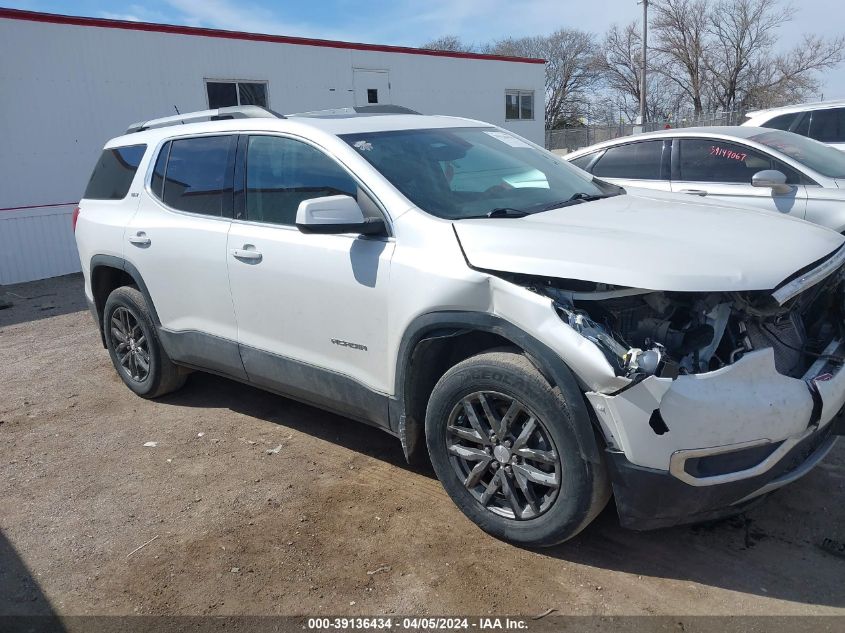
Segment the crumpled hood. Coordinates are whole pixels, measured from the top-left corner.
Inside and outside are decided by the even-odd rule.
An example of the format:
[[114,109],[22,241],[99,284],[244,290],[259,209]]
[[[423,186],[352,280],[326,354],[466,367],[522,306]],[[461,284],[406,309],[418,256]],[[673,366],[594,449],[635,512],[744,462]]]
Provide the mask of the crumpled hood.
[[453,223],[467,260],[473,267],[495,271],[573,279],[654,290],[695,292],[773,289],[791,274],[838,249],[845,241],[837,232],[793,218],[755,209],[729,207],[680,195],[629,188],[626,194],[518,218],[467,219]]

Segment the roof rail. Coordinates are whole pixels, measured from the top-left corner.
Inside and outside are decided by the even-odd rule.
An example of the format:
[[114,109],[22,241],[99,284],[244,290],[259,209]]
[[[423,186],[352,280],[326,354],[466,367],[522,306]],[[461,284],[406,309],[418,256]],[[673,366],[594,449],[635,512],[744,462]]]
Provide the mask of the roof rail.
[[252,105],[235,106],[192,112],[134,123],[127,128],[126,134],[138,132],[149,129],[160,128],[169,126],[206,120],[220,120],[250,118],[285,118],[285,116],[263,107]]
[[390,104],[376,104],[372,105],[338,108],[304,112],[293,114],[287,116],[308,117],[346,117],[358,115],[401,114],[419,115],[419,112],[403,106]]

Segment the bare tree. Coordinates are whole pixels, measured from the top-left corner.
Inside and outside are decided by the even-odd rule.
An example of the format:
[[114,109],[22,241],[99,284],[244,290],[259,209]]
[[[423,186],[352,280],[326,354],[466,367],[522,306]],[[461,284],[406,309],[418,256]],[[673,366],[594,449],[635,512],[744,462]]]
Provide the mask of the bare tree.
[[546,60],[545,98],[545,126],[550,129],[557,127],[565,122],[574,120],[586,113],[588,107],[590,92],[600,81],[600,73],[595,63],[598,48],[593,34],[574,29],[561,29],[549,35],[499,40],[484,48],[484,52],[505,55],[542,58]]
[[806,36],[801,45],[781,54],[776,54],[773,49],[777,43],[777,30],[793,18],[794,10],[791,6],[779,7],[777,0],[721,0],[711,9],[709,33],[712,44],[707,62],[709,72],[713,79],[713,100],[720,108],[729,109],[750,105],[759,106],[776,105],[779,101],[799,100],[818,88],[817,71],[829,69],[841,62],[845,39],[841,37],[827,41],[817,36]]
[[[606,34],[595,63],[603,78],[604,83],[611,93],[610,98],[599,99],[596,103],[603,103],[606,110],[608,102],[614,104],[612,110],[621,112],[629,122],[638,114],[641,91],[641,60],[642,42],[640,24],[635,21],[623,27],[613,25]],[[648,120],[658,120],[665,119],[678,109],[683,98],[682,92],[662,74],[653,72],[648,74],[647,99],[646,105]]]
[[710,108],[735,109],[753,106],[764,107],[803,99],[818,88],[817,72],[833,68],[842,61],[845,38],[839,37],[827,40],[817,36],[806,36],[801,45],[782,53],[776,51],[778,30],[793,19],[794,11],[790,5],[783,5],[777,0],[655,0],[652,27],[655,37],[654,49],[657,54],[656,71],[677,85],[686,96],[697,115]]
[[434,50],[450,51],[455,52],[473,52],[477,48],[472,44],[465,43],[458,35],[445,35],[423,44],[422,48]]
[[708,0],[662,0],[654,5],[654,17],[651,26],[655,41],[653,48],[659,57],[659,63],[651,62],[657,71],[675,84],[688,98],[697,114],[704,110],[707,65],[706,60],[707,54]]

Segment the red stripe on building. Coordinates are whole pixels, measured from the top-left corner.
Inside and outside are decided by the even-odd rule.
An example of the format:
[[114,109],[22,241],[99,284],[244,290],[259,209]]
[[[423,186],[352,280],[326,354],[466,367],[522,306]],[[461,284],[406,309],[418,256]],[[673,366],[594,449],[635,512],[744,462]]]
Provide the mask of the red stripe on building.
[[164,33],[182,35],[310,46],[354,50],[384,52],[440,57],[500,61],[520,63],[545,64],[545,59],[482,54],[476,53],[435,50],[398,46],[369,44],[233,31],[194,27],[64,15],[0,8],[0,18],[46,23]]
[[0,212],[24,210],[44,208],[58,207],[63,206],[70,206],[77,205],[79,202],[69,202],[67,203],[55,203],[51,204],[35,205],[14,207],[4,208],[0,208]]

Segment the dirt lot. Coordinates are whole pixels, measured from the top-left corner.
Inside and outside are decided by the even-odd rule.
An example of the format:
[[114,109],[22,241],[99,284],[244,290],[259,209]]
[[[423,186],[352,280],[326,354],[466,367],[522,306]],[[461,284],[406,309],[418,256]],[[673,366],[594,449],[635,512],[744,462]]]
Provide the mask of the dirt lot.
[[620,529],[612,506],[577,539],[551,550],[529,551],[498,542],[475,528],[452,504],[430,472],[406,467],[398,441],[376,430],[264,392],[204,374],[193,374],[182,391],[152,403],[133,396],[117,378],[83,302],[80,275],[6,288],[15,304],[0,315],[0,613],[82,614],[536,614],[552,607],[562,614],[845,614],[845,561],[817,547],[825,536],[845,540],[845,441],[839,445],[819,468],[742,518],[711,525],[638,533]]

